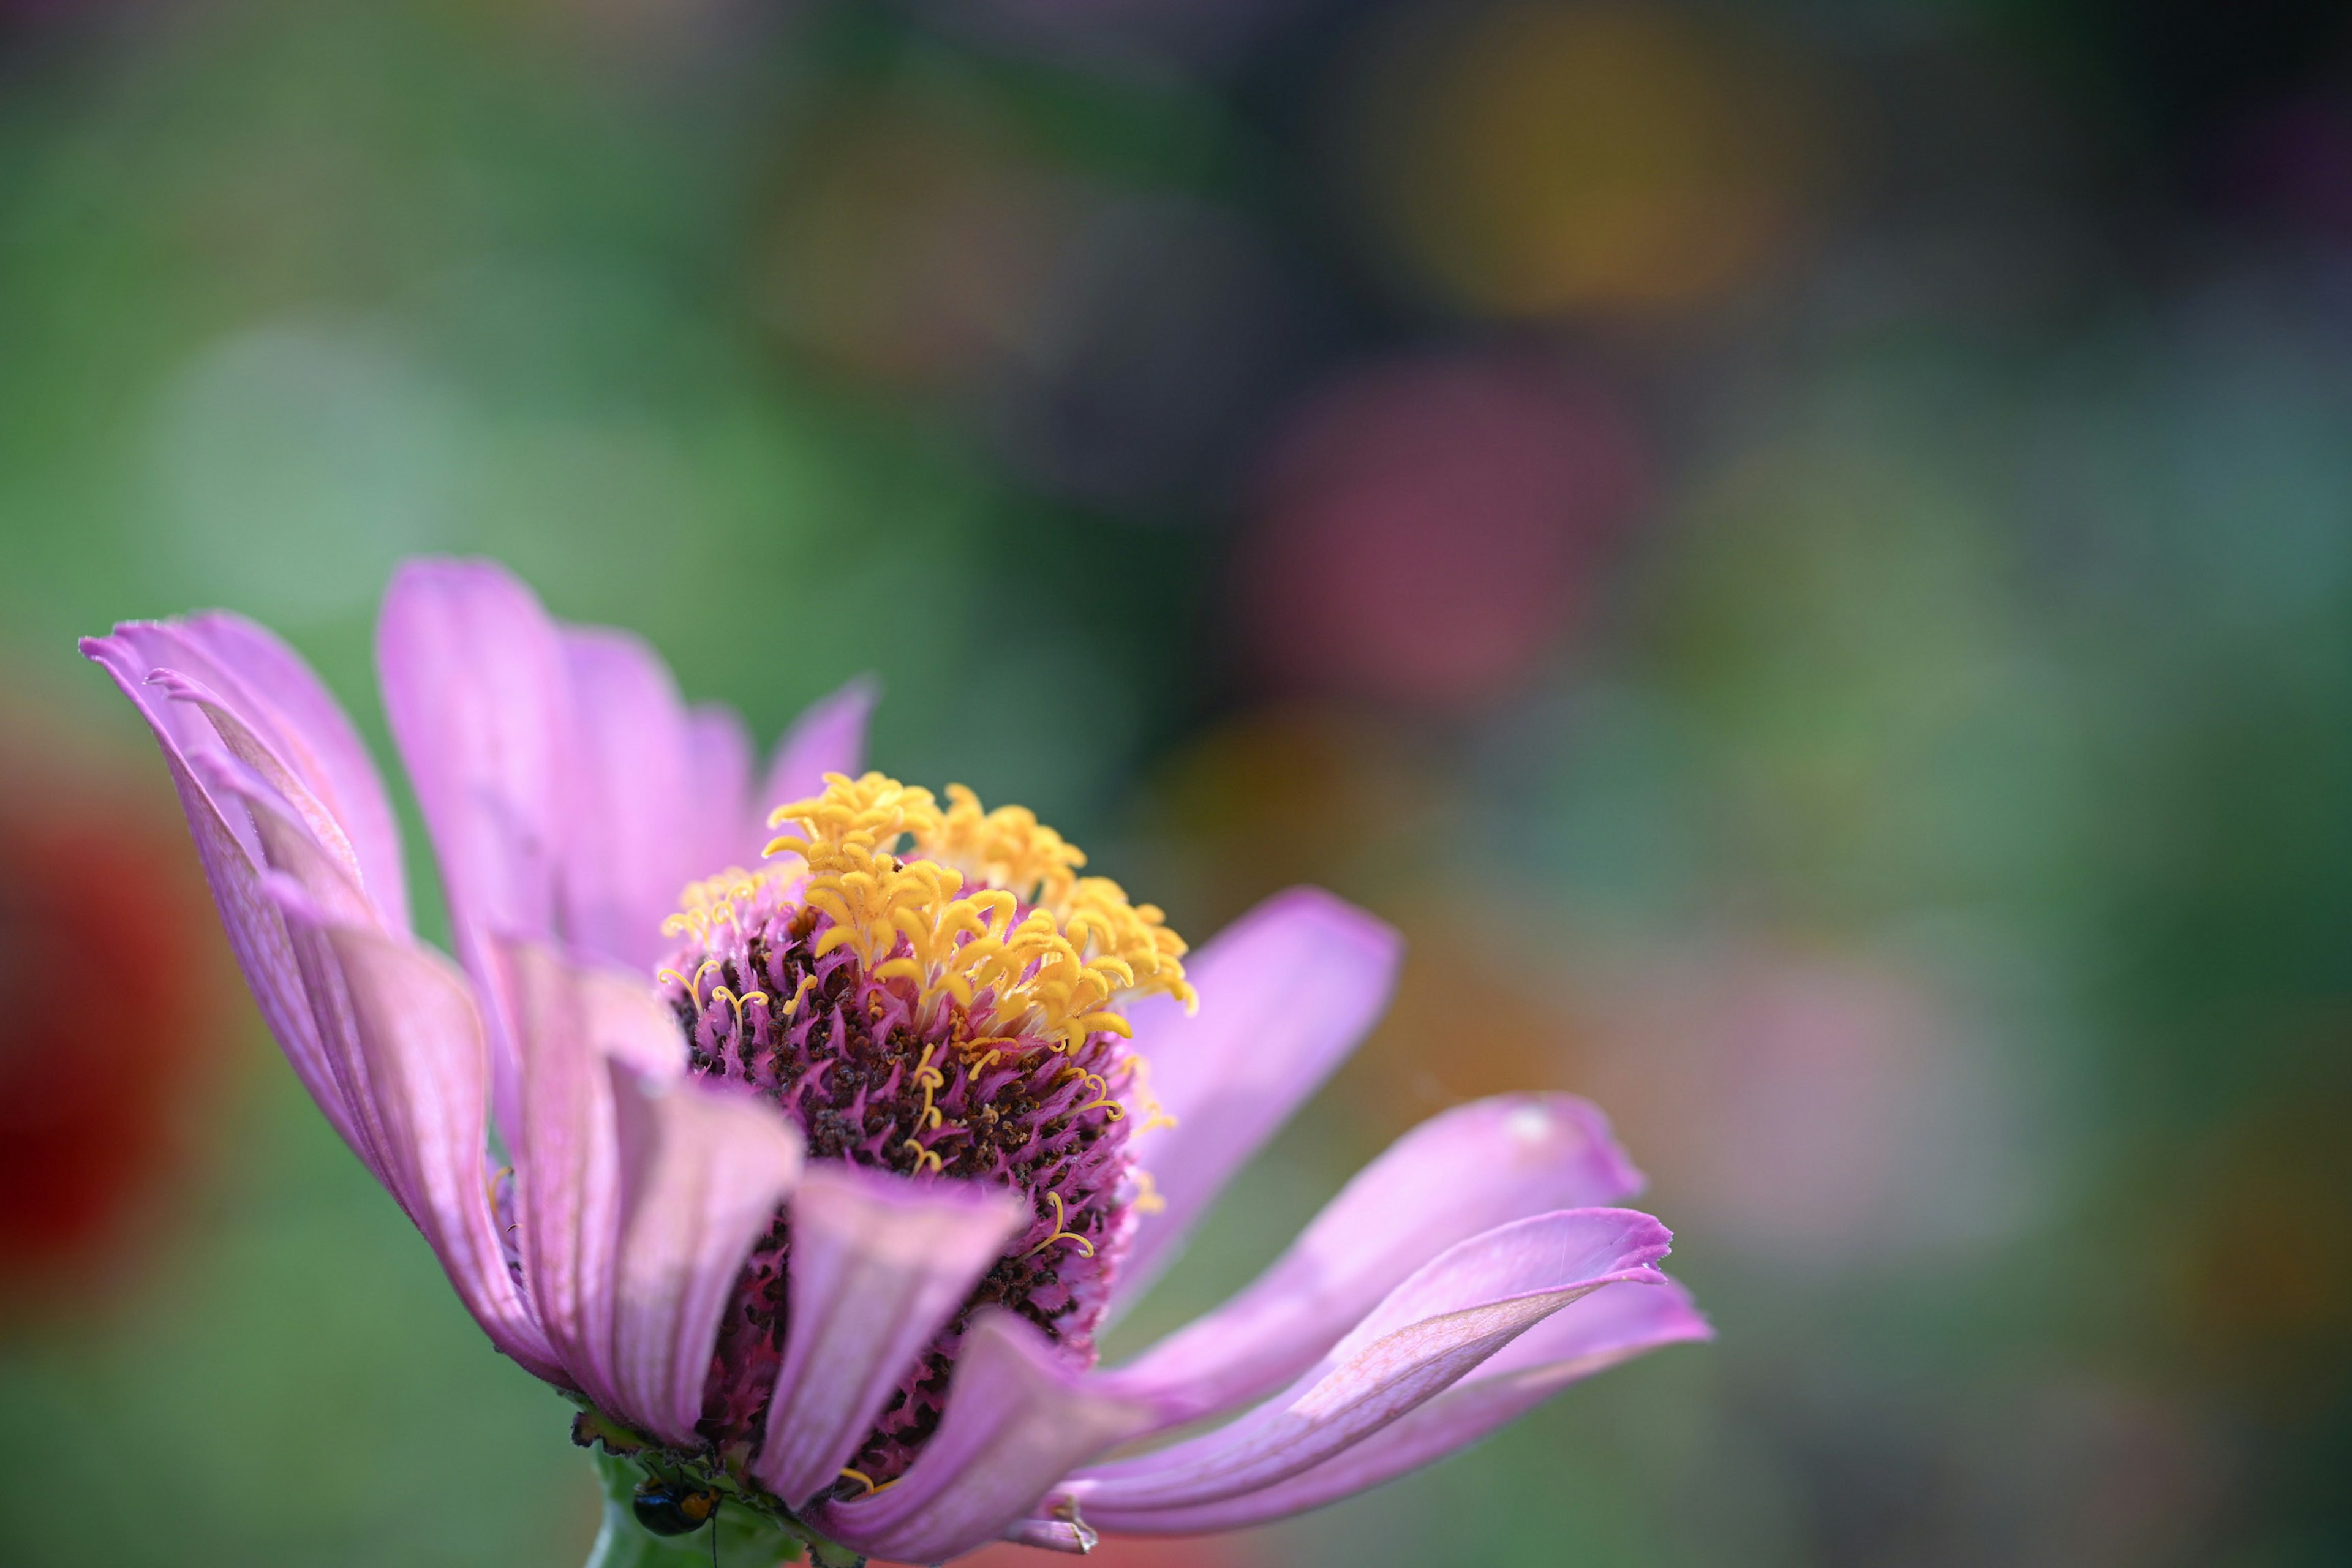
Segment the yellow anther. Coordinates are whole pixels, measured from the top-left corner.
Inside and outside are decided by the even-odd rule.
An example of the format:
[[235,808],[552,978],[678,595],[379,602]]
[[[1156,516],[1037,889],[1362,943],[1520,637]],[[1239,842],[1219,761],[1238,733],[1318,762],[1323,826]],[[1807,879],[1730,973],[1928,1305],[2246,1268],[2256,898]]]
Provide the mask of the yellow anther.
[[943,1171],[943,1162],[936,1152],[924,1147],[918,1140],[910,1137],[902,1142],[902,1149],[911,1151],[914,1156],[916,1172],[921,1172],[927,1161],[934,1173]]
[[1080,1247],[1085,1257],[1095,1257],[1095,1247],[1089,1239],[1065,1229],[1066,1212],[1063,1200],[1058,1192],[1050,1192],[1046,1194],[1054,1208],[1055,1232],[1022,1256],[1032,1256],[1058,1241],[1067,1240]]
[[860,1498],[871,1496],[898,1484],[898,1479],[877,1485],[866,1474],[855,1468],[844,1468],[838,1473],[840,1478],[858,1481],[866,1489],[860,1494]]

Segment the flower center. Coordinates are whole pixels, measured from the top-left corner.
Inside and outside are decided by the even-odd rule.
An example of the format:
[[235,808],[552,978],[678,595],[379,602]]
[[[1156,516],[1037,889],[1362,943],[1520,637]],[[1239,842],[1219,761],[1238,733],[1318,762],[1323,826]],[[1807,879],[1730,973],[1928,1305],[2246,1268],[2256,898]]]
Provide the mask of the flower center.
[[[1034,1215],[899,1386],[841,1484],[847,1496],[896,1479],[937,1425],[960,1342],[973,1311],[991,1305],[1019,1312],[1076,1359],[1092,1363],[1095,1335],[1148,1183],[1132,1165],[1126,1106],[1150,1104],[1120,1007],[1136,996],[1160,992],[1192,1003],[1180,961],[1185,947],[1152,905],[1133,906],[1115,881],[1077,875],[1085,856],[1021,807],[984,812],[969,790],[950,785],[944,809],[929,792],[871,773],[857,781],[829,774],[823,795],[777,809],[768,863],[755,873],[734,868],[688,888],[664,931],[682,942],[658,981],[688,1038],[691,1070],[751,1085],[778,1104],[805,1133],[809,1153],[924,1179],[958,1178],[1013,1189]],[[749,1260],[723,1322],[701,1431],[721,1453],[747,1451],[761,1432],[788,1332],[789,1216],[782,1210]]]

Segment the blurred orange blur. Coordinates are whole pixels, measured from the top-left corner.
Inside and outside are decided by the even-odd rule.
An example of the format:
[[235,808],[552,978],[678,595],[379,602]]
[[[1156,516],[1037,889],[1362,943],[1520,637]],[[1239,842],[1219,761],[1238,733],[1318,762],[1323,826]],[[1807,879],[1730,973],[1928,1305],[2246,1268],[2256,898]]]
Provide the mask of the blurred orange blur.
[[1435,5],[1407,13],[1378,36],[1350,98],[1346,129],[1368,204],[1412,265],[1442,292],[1475,311],[1535,317],[1575,310],[1648,310],[1703,305],[1753,279],[1795,237],[1817,157],[1811,105],[1789,67],[1759,44],[1655,7],[1506,0],[1475,7]]

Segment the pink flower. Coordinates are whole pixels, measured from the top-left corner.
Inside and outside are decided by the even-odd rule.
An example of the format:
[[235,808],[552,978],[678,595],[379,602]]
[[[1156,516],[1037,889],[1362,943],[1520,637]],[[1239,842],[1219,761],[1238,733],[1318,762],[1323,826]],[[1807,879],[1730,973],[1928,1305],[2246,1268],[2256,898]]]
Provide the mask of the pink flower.
[[[856,685],[812,709],[783,740],[755,797],[742,725],[724,710],[684,707],[659,659],[625,633],[560,625],[497,566],[428,561],[395,579],[378,636],[386,708],[439,856],[458,962],[413,936],[393,816],[368,755],[317,678],[268,633],[226,614],[124,626],[83,646],[142,710],[163,746],[226,926],[265,1017],[319,1106],[432,1244],[459,1296],[500,1351],[582,1405],[574,1432],[647,1477],[637,1516],[655,1526],[698,1526],[713,1504],[818,1552],[938,1563],[1000,1538],[1082,1551],[1094,1528],[1170,1534],[1254,1524],[1371,1486],[1475,1439],[1580,1375],[1706,1329],[1683,1291],[1657,1270],[1668,1233],[1616,1204],[1641,1184],[1594,1108],[1562,1095],[1508,1096],[1458,1107],[1415,1130],[1353,1181],[1266,1273],[1231,1301],[1114,1372],[1093,1367],[1097,1330],[1157,1275],[1230,1176],[1335,1067],[1384,1005],[1399,954],[1394,933],[1360,911],[1308,889],[1274,898],[1195,953],[1034,816],[855,773],[871,692]],[[1206,1434],[1105,1459],[1141,1438],[1214,1417]],[[606,1561],[629,1521],[608,1508]]]

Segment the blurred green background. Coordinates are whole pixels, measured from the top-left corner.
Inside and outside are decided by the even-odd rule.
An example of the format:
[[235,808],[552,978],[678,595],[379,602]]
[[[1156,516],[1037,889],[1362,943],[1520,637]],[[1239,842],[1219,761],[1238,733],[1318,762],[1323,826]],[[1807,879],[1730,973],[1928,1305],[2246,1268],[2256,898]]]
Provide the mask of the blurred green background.
[[1247,1538],[1109,1552],[1126,1564],[2321,1564],[2352,1557],[2352,23],[2337,4],[1807,0],[1709,5],[1546,0],[907,0],[896,5],[704,0],[0,0],[0,1555],[11,1563],[575,1563],[594,1527],[593,1489],[557,1399],[481,1342],[419,1241],[299,1095],[227,965],[161,768],[130,712],[70,646],[117,619],[224,604],[291,637],[383,743],[368,656],[375,596],[404,554],[495,553],[568,616],[632,626],[771,737],[801,705],[864,670],[886,681],[872,756],[899,776],[1034,805],[1197,942],[1268,890],[1318,880],[1395,920],[1413,946],[1391,1020],[1249,1177],[1125,1338],[1131,1346],[1244,1279],[1360,1161],[1434,1109],[1510,1086],[1575,1089],[1613,1112],[1720,1335],[1582,1384],[1493,1442],[1381,1492]]

